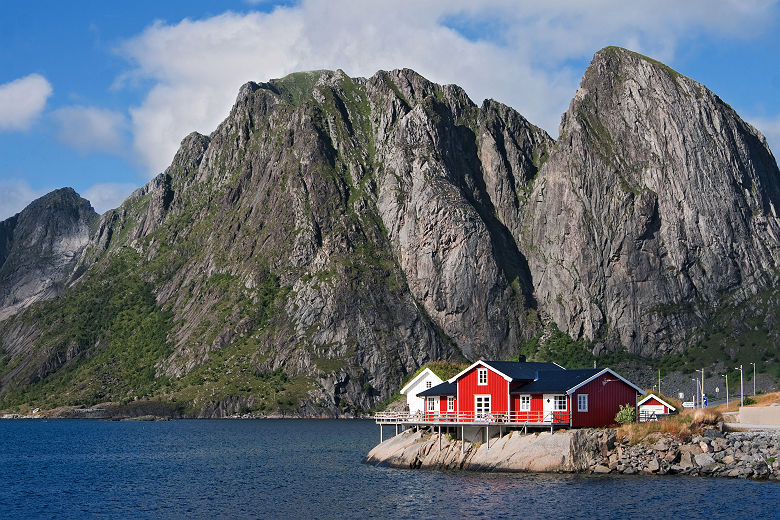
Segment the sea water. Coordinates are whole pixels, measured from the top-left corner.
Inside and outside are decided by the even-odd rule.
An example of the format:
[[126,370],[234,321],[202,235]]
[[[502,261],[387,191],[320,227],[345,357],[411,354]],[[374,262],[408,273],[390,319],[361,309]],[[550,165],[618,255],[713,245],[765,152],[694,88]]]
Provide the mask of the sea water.
[[119,422],[76,420],[1,420],[0,425],[0,519],[167,518],[203,519],[218,518],[409,518],[663,518],[780,518],[780,483],[694,477],[602,476],[555,474],[499,474],[390,469],[363,464],[361,459],[379,440],[379,428],[368,420],[184,420],[164,422]]

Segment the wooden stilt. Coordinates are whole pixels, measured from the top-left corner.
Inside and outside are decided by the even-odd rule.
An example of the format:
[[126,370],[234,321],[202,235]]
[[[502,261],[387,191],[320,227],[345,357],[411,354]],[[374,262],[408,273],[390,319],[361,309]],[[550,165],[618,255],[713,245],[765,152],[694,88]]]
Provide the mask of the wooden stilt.
[[439,426],[439,451],[441,451],[442,438],[441,431],[441,426]]
[[461,428],[461,453],[464,453],[465,449],[465,428],[463,425]]
[[486,438],[487,448],[489,451],[490,447],[490,440],[489,425],[486,425]]
[[380,424],[380,443],[383,442],[383,426],[384,425]]

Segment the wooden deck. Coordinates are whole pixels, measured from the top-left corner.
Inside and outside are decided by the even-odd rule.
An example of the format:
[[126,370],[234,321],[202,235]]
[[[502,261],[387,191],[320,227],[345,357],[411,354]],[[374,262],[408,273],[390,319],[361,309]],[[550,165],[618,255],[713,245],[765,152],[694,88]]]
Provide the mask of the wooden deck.
[[412,414],[408,412],[377,412],[374,417],[376,423],[382,425],[426,425],[449,426],[479,426],[500,425],[514,427],[535,427],[568,426],[570,421],[569,411],[539,412],[529,412],[492,412],[488,413],[462,412],[419,412]]

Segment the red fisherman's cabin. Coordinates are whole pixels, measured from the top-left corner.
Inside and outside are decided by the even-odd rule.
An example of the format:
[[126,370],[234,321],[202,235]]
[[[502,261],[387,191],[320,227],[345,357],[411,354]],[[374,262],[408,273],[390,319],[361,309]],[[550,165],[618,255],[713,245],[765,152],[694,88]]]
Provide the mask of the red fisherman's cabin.
[[[610,369],[566,369],[554,363],[530,362],[484,361],[480,360],[443,383],[416,394],[425,400],[424,410],[407,417],[396,417],[395,422],[450,426],[499,424],[505,427],[552,427],[556,426],[575,427],[595,427],[612,425],[621,405],[628,404],[636,408],[639,397],[645,394],[640,388]],[[376,414],[377,422],[386,424],[394,422],[392,413]]]

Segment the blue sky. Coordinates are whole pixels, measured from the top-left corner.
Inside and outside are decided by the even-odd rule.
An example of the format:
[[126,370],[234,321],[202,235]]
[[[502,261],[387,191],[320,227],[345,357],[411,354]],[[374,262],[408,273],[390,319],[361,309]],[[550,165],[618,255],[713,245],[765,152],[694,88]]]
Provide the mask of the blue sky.
[[95,1],[4,4],[0,25],[0,220],[20,210],[33,199],[57,187],[72,186],[102,212],[119,204],[128,193],[167,167],[180,140],[193,129],[208,134],[225,117],[241,84],[250,80],[263,81],[298,70],[341,68],[351,75],[369,76],[379,69],[410,67],[436,82],[461,84],[477,104],[488,96],[512,106],[556,137],[558,124],[593,53],[607,45],[621,45],[655,57],[708,86],[765,134],[775,150],[780,148],[780,6],[776,0],[705,0],[638,2],[607,0],[445,1],[376,3],[354,0],[283,2],[137,1],[130,3]]

